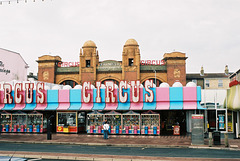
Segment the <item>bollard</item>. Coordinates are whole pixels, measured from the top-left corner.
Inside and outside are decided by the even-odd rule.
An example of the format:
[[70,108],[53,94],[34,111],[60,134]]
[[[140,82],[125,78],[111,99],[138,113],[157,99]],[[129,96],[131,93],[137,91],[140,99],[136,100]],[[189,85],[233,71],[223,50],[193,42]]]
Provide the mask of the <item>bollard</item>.
[[224,137],[225,147],[229,147],[228,137],[228,133],[224,133]]
[[209,132],[209,147],[212,147],[213,143],[213,141],[212,132]]

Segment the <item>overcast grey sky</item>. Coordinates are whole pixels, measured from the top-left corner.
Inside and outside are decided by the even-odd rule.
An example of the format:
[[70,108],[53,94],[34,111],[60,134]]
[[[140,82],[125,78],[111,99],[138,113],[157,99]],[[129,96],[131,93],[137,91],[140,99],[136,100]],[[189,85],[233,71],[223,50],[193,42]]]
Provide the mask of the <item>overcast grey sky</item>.
[[228,64],[230,71],[234,72],[240,68],[239,62],[240,54],[240,0],[43,0],[29,1],[27,3],[21,2],[17,3],[13,2],[9,5],[7,2],[0,6],[0,48],[6,49],[20,53],[30,67],[29,72],[37,73],[37,64],[36,60],[41,56],[47,54],[60,56],[64,62],[70,61],[72,62],[79,61],[79,51],[86,40],[93,40],[97,45],[99,52],[100,61],[112,59],[120,61],[122,57],[122,52],[123,46],[127,39],[132,38],[136,39],[139,45],[142,60],[153,59],[162,59],[164,53],[178,51],[186,53],[187,57],[187,73],[196,73],[200,71],[201,66],[204,66],[205,72],[223,72],[226,64]]

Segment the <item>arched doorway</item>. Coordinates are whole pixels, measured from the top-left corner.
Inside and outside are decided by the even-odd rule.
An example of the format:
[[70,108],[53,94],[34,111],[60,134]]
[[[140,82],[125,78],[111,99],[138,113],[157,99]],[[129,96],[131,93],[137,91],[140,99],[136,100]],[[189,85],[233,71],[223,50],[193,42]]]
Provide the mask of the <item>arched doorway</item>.
[[78,86],[78,83],[72,80],[66,80],[62,82],[59,84],[64,85],[70,85],[73,89],[77,84]]
[[116,84],[119,85],[119,81],[112,79],[105,79],[107,80],[103,80],[101,83],[101,84],[105,84],[106,81],[113,81],[115,85]]

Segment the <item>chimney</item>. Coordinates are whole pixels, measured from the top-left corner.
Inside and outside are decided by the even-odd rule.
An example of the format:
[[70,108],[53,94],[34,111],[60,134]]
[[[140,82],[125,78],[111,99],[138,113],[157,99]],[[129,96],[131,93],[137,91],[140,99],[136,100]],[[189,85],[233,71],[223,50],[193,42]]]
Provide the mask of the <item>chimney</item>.
[[200,72],[200,76],[204,76],[204,70],[202,65]]
[[226,65],[225,68],[225,75],[228,75],[229,73],[228,65]]

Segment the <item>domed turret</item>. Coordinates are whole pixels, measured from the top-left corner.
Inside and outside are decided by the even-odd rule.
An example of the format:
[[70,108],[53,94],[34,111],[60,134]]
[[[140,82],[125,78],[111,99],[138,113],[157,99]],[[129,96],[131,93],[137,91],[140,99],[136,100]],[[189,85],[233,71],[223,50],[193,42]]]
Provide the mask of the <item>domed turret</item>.
[[[128,81],[130,81],[130,79],[135,80],[140,80],[140,53],[139,46],[136,40],[134,39],[128,39],[125,43],[123,48],[122,57],[122,67],[123,75],[122,79],[124,79]],[[134,75],[136,76],[133,76]]]
[[[91,40],[89,40],[85,42],[80,50],[80,63],[79,68],[80,82],[83,83],[81,82],[91,81],[92,85],[96,80],[96,70],[97,66],[99,63],[99,57],[96,44]],[[83,73],[85,74],[82,74]]]
[[136,40],[134,39],[128,39],[125,43],[124,47],[127,46],[139,46]]
[[95,43],[91,40],[89,40],[85,42],[82,48],[97,48]]

